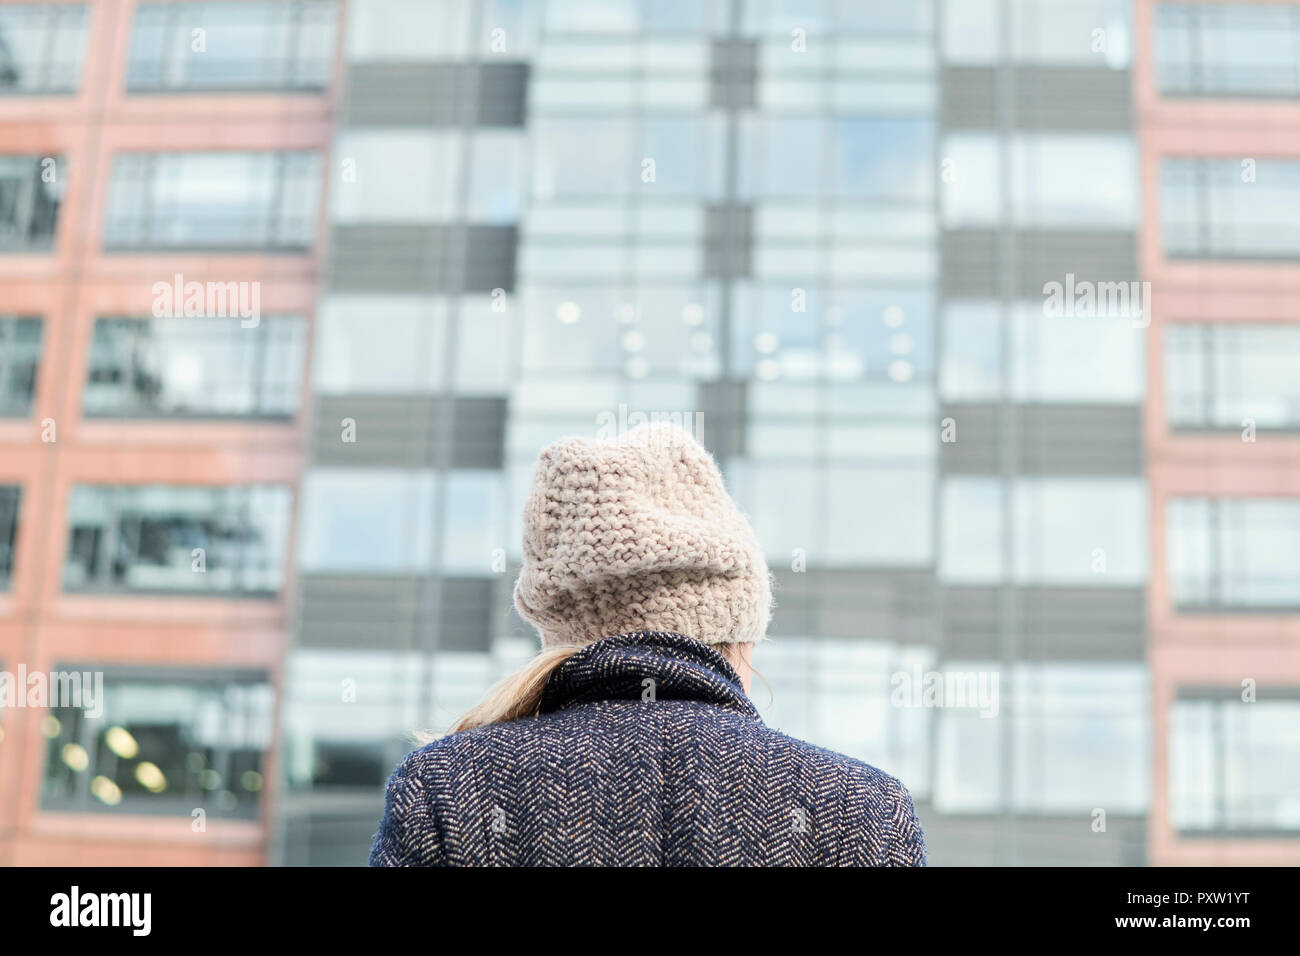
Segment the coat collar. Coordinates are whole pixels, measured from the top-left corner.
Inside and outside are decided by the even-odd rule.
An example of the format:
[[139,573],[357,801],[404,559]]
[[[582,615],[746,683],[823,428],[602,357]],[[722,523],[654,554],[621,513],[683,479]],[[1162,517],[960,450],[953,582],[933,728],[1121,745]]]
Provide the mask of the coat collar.
[[566,709],[583,704],[611,700],[643,700],[646,678],[654,681],[655,700],[690,700],[731,709],[760,722],[760,715],[744,692],[740,677],[722,654],[706,644],[677,633],[641,631],[606,638],[595,642],[574,653],[553,673],[542,697],[539,713]]

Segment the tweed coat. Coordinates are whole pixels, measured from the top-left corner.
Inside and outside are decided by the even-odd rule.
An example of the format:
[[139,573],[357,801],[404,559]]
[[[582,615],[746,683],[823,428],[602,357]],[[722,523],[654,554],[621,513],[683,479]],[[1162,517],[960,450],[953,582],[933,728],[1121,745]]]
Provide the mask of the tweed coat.
[[925,865],[924,839],[909,794],[897,780],[864,763],[783,735],[763,723],[728,661],[714,648],[679,634],[640,632],[602,639],[578,651],[552,674],[536,716],[452,734],[407,755],[387,783],[385,811],[369,861],[374,866],[465,865],[678,865]]

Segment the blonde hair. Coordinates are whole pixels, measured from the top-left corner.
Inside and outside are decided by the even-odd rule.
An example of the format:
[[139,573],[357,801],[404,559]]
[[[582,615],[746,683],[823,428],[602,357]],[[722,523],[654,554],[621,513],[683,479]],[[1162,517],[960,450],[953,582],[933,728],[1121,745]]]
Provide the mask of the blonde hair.
[[[512,721],[538,714],[545,688],[554,672],[586,644],[563,644],[543,649],[519,670],[501,679],[489,689],[483,700],[461,716],[444,735],[429,731],[417,732],[414,736],[417,743],[423,745],[448,735],[492,724]],[[739,644],[728,643],[714,646],[728,660],[734,662],[740,655]]]
[[[451,734],[473,729],[490,724],[511,721],[538,714],[543,693],[553,673],[576,652],[581,649],[582,645],[566,644],[545,648],[519,670],[501,679],[489,689],[483,700],[461,716],[446,733]],[[423,745],[446,735],[430,732],[421,732],[416,735],[417,741]]]

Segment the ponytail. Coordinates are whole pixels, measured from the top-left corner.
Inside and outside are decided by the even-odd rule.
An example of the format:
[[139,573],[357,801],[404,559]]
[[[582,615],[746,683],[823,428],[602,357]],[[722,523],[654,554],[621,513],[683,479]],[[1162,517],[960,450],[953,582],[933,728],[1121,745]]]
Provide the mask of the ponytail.
[[[456,733],[495,723],[512,721],[538,713],[543,693],[553,673],[576,652],[581,649],[581,645],[561,645],[545,648],[518,671],[503,678],[490,688],[483,700],[459,718],[447,733]],[[432,742],[442,735],[430,733],[416,735],[421,744]]]
[[[492,724],[512,721],[537,714],[545,688],[554,672],[585,645],[566,644],[544,648],[519,670],[501,679],[489,689],[484,699],[460,717],[445,734],[430,732],[416,732],[415,739],[421,745],[428,744],[444,736]],[[739,656],[738,644],[724,644],[715,647],[734,664]],[[767,684],[766,679],[755,670],[755,674]]]

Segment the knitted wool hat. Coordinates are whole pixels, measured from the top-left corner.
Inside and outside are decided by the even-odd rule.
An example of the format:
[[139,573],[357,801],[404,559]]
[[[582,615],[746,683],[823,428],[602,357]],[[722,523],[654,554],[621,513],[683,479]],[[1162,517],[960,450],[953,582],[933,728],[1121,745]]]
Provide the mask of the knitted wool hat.
[[770,618],[771,589],[768,569],[752,529],[725,489],[720,471],[705,448],[678,426],[656,423],[639,426],[612,440],[563,439],[542,450],[523,520],[523,567],[513,593],[518,613],[537,627],[544,646],[588,643],[613,635],[642,630],[676,632],[709,644],[761,641]]

